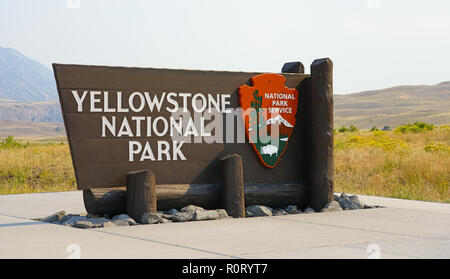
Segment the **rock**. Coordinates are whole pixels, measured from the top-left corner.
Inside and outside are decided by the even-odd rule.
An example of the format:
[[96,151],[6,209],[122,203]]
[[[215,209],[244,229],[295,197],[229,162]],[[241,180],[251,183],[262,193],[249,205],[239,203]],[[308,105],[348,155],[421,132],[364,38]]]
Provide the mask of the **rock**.
[[195,212],[191,214],[192,213],[184,212],[179,212],[173,215],[172,214],[171,220],[174,222],[182,222],[191,221]]
[[94,226],[95,225],[91,222],[87,220],[79,220],[74,223],[73,227],[83,229],[93,228]]
[[89,220],[88,219],[86,216],[74,215],[68,219],[63,222],[60,222],[61,225],[69,226],[73,226],[77,221],[85,220]]
[[[112,222],[105,222],[104,224],[103,222],[103,227],[105,228],[110,227],[114,227],[119,226]],[[128,226],[128,222],[121,220],[119,221],[124,222],[124,225],[126,222],[126,226]]]
[[161,217],[169,220],[173,220],[172,219],[174,215],[173,213],[173,215],[169,214],[164,214],[160,215],[163,216]]
[[121,220],[125,220],[130,218],[132,217],[130,217],[126,214],[118,214],[120,215],[116,215],[111,218],[112,221]]
[[246,208],[246,217],[250,217],[267,216],[272,216],[272,208],[266,206],[258,205],[252,205],[247,207]]
[[215,210],[205,210],[195,211],[195,212],[192,219],[193,221],[210,220],[214,220],[227,218],[228,216],[227,212],[223,209],[219,209]]
[[120,219],[118,219],[111,222],[116,226],[130,226],[129,222],[126,220]]
[[315,213],[315,210],[313,208],[309,207],[307,207],[304,211],[304,213]]
[[88,218],[99,218],[100,216],[95,214],[91,214],[89,213],[85,216]]
[[339,203],[336,201],[331,201],[333,202],[329,202],[321,211],[322,212],[326,212],[341,211],[343,210]]
[[364,209],[368,209],[379,208],[385,208],[385,206],[373,205],[374,206],[366,205],[365,203],[364,208]]
[[165,218],[161,218],[160,224],[161,223],[171,223],[172,221]]
[[153,213],[147,212],[143,214],[141,222],[143,224],[153,224],[158,223],[160,222],[162,218],[162,214],[160,213]]
[[91,222],[92,222],[95,228],[103,227],[104,223],[111,222],[111,220],[109,219],[103,218],[105,217],[101,217],[99,218],[95,218],[87,219]]
[[339,196],[335,194],[334,195],[334,200],[337,201],[338,201]]
[[60,225],[61,224],[67,221],[68,220],[69,220],[73,217],[80,217],[80,215],[78,214],[70,214],[66,215],[59,220]]
[[338,202],[342,208],[342,209],[346,210],[363,209],[364,207],[364,203],[360,201],[358,197],[355,195],[350,196],[346,195],[348,194],[342,193],[340,197],[338,198]]
[[295,211],[289,214],[302,214],[302,211],[299,209]]
[[114,222],[118,220],[123,220],[128,222],[128,225],[132,226],[137,224],[135,220],[126,214],[119,214],[121,215],[116,215],[112,218],[112,222]]
[[66,214],[65,211],[60,211],[53,214],[43,218],[40,220],[43,222],[51,223],[54,222],[61,220],[65,215]]
[[285,210],[288,214],[292,214],[298,210],[297,206],[295,205],[289,205]]
[[288,212],[286,210],[282,209],[276,209],[274,210],[272,215],[275,216],[289,215],[288,214]]
[[163,212],[163,213],[168,215],[172,215],[177,213],[180,212],[176,209],[172,209],[168,210]]
[[189,213],[193,215],[195,212],[196,211],[202,211],[206,210],[204,208],[193,205],[188,205],[190,206],[183,207],[180,211],[180,212],[184,212]]

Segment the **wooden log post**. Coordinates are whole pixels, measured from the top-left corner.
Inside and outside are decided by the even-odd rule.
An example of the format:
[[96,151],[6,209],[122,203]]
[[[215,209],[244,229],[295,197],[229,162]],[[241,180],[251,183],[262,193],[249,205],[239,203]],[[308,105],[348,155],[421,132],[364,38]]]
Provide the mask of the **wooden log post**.
[[304,66],[301,62],[295,61],[297,62],[288,62],[283,65],[282,69],[282,73],[298,73],[303,74],[304,72]]
[[157,209],[156,190],[156,181],[155,174],[149,170],[143,170],[139,171],[131,172],[127,174],[127,183],[126,187],[127,197],[127,214],[137,222],[141,224],[141,220],[144,213],[149,212],[156,213]]
[[[296,88],[300,94],[299,93],[298,108],[298,112],[300,115],[300,122],[296,126],[298,127],[295,129],[299,129],[304,132],[306,126],[305,124],[307,117],[305,117],[307,112],[304,105],[304,98],[305,98],[304,94],[308,89],[304,87],[304,82]],[[282,69],[282,73],[291,73],[304,74],[304,65],[298,61],[293,62],[288,62],[283,65]],[[308,162],[308,157],[307,148],[304,143],[306,141],[301,141],[302,145],[300,149],[302,153],[297,155],[302,157],[303,162]],[[295,204],[300,207],[304,207],[305,203],[301,201],[301,196],[298,194],[296,202],[291,204]],[[306,170],[292,170],[295,171],[306,173]],[[304,136],[301,137],[305,138]]]
[[309,147],[309,165],[307,181],[308,187],[308,198],[310,206],[316,210],[320,210],[329,202],[333,200],[334,190],[333,157],[333,62],[328,58],[314,60],[311,66],[310,89],[307,106],[309,107],[310,115],[308,126],[309,142],[307,143]]
[[228,215],[237,218],[244,218],[245,216],[244,182],[243,173],[243,168],[242,157],[237,154],[233,154],[222,158],[220,162],[221,166],[221,175],[222,179],[221,188],[221,204],[223,208],[227,211]]

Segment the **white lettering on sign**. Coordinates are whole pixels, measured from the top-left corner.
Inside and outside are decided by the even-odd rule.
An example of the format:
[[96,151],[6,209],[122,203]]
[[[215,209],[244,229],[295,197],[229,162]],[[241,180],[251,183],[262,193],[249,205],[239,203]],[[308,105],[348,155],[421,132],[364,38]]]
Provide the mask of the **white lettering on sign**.
[[[155,160],[159,161],[163,160],[163,155],[165,156],[164,160],[178,160],[178,158],[181,160],[186,160],[186,158],[182,152],[181,148],[184,142],[172,141],[172,149],[168,141],[155,141],[156,146],[157,154],[156,160],[154,155],[153,150],[149,141],[146,141],[143,148],[142,142],[136,141],[129,141],[129,161],[131,162],[136,161],[135,155],[140,155],[138,157],[138,161],[142,161],[149,160],[155,161]],[[170,148],[173,151],[170,154]]]
[[[230,107],[231,94],[211,94],[180,92],[164,92],[157,94],[146,92],[135,91],[128,95],[124,95],[121,91],[83,90],[84,91],[71,90],[77,107],[77,112],[105,113],[101,117],[101,138],[152,138],[145,141],[135,139],[128,141],[128,162],[179,160],[188,160],[181,149],[188,138],[194,137],[194,142],[198,142],[198,137],[214,137],[211,133],[212,124],[216,124],[220,119],[212,119],[211,115],[234,112]],[[163,114],[155,117],[148,116],[148,113],[159,113]],[[215,136],[220,137],[222,132],[215,130]],[[129,116],[130,111],[139,115]],[[190,116],[190,111],[194,112],[194,119]],[[183,112],[180,116],[176,117],[172,115]],[[164,116],[165,111],[172,116]],[[107,115],[112,112],[115,115]]]
[[77,103],[77,110],[78,112],[82,112],[83,111],[82,104],[88,92],[89,91],[84,91],[81,97],[79,95],[77,91],[75,90],[73,90],[71,91],[73,95],[75,100]]

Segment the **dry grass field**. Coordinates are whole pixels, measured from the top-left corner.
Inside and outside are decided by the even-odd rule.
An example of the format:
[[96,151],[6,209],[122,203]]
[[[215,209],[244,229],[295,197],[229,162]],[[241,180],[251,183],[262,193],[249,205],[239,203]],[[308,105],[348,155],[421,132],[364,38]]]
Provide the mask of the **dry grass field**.
[[0,144],[0,194],[32,193],[76,190],[76,186],[73,169],[68,146],[66,142],[56,139],[51,139],[46,141],[39,139],[34,139],[31,143],[17,142],[13,140],[5,144],[6,140],[3,140],[3,146]]
[[[449,186],[450,182],[450,126],[442,126],[431,131],[418,132],[414,130],[404,133],[400,133],[393,131],[375,131],[335,132],[335,190],[362,194],[429,201],[450,202]],[[35,140],[27,144],[22,140],[18,142],[10,139],[0,144],[0,194],[4,194],[75,190],[76,187],[68,144],[59,138],[46,141],[40,140]]]
[[447,125],[434,130],[420,133],[398,133],[390,131],[385,132],[379,131],[369,132],[339,133],[335,134],[335,190],[362,194],[408,199],[429,201],[450,202],[450,194],[449,190],[450,178],[450,129]]

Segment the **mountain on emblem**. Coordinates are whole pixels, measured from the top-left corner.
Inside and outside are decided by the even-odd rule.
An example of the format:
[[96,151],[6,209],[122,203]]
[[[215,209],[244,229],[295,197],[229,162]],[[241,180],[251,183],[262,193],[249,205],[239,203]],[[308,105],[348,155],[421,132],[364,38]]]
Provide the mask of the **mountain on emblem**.
[[238,91],[240,104],[244,111],[244,118],[246,130],[246,134],[251,144],[258,155],[261,162],[267,167],[272,168],[276,166],[285,150],[289,139],[295,126],[298,103],[298,90],[289,88],[284,85],[286,80],[282,75],[276,74],[261,74],[251,78],[252,86],[244,85],[240,86]]

